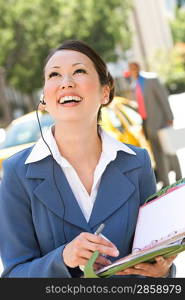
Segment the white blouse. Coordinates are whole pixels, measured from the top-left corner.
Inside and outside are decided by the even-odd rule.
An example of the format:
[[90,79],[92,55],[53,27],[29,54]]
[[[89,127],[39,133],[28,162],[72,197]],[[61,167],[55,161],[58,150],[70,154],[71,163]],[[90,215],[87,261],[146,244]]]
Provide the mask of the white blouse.
[[[116,159],[117,153],[119,151],[124,151],[130,154],[136,155],[136,153],[123,143],[110,136],[106,132],[101,129],[100,134],[102,142],[102,152],[98,163],[95,169],[94,174],[93,185],[90,196],[80,179],[77,173],[73,167],[60,153],[54,137],[52,133],[52,126],[47,131],[43,133],[44,138],[51,150],[53,156],[56,161],[61,167],[66,177],[76,199],[80,207],[87,222],[89,221],[98,190],[102,175],[106,168],[108,164],[112,161]],[[24,164],[32,163],[40,160],[50,155],[51,154],[47,146],[41,136],[38,142],[34,146],[30,154],[26,160]]]

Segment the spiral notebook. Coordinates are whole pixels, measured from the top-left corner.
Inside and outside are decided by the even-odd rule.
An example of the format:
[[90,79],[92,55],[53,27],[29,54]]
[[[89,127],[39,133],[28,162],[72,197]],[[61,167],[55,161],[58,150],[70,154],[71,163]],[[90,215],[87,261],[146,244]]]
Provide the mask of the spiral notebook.
[[185,250],[185,220],[184,216],[185,208],[185,179],[183,179],[151,196],[147,199],[145,204],[140,207],[136,226],[132,249],[131,253],[125,257],[113,262],[112,264],[102,268],[96,272],[93,269],[93,265],[99,254],[98,250],[95,252],[84,268],[84,277],[109,277],[120,271],[133,266],[141,262],[154,261],[154,257],[161,255],[165,257],[168,257]]

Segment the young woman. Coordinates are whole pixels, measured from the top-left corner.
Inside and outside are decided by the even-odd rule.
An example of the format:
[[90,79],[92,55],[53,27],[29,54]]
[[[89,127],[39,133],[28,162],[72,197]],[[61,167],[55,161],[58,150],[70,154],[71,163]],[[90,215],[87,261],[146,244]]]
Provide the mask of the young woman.
[[[79,277],[83,274],[79,267],[84,265],[96,249],[102,254],[98,258],[94,267],[96,269],[130,253],[139,208],[150,194],[155,192],[155,181],[149,158],[146,150],[123,144],[108,135],[99,127],[98,122],[101,116],[101,107],[110,103],[113,99],[114,91],[113,80],[106,67],[104,62],[95,51],[81,41],[66,41],[49,55],[46,61],[44,72],[45,81],[41,103],[41,109],[48,111],[55,121],[55,125],[32,147],[16,154],[4,162],[4,175],[1,186],[0,195],[0,217],[1,221],[0,234],[0,245],[1,255],[4,267],[3,277]],[[174,257],[166,259],[159,256],[154,264],[145,263],[118,273],[118,275],[132,275],[156,277],[168,276]],[[105,224],[102,237],[94,234],[101,223]]]

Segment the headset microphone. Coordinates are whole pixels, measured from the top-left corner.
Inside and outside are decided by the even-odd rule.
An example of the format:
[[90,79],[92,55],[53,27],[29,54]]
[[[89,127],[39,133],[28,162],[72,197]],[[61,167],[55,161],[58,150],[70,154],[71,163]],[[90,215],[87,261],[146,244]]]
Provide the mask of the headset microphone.
[[40,97],[40,102],[42,105],[46,105],[46,102],[44,101],[44,97],[43,93]]
[[[36,115],[38,123],[41,136],[41,137],[43,141],[46,145],[51,155],[52,159],[52,172],[54,183],[59,195],[63,205],[63,218],[64,220],[65,212],[65,204],[62,197],[60,190],[58,187],[56,180],[55,171],[55,160],[53,156],[53,154],[50,148],[43,135],[41,124],[39,119],[38,110],[39,105],[38,103],[36,110]],[[47,103],[44,100],[44,98],[43,93],[40,98],[39,104],[40,102],[43,106],[44,105]],[[64,240],[64,244],[68,241],[66,235],[64,227],[64,223],[62,227],[62,228],[65,241]]]
[[42,101],[39,102],[43,105],[46,105],[46,103],[44,100]]

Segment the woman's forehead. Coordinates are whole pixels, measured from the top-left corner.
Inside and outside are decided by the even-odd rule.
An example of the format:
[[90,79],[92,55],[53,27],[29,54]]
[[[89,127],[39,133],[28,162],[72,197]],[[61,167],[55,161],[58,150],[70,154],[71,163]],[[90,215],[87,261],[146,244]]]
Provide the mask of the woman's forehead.
[[66,50],[60,50],[54,53],[48,61],[45,67],[45,70],[55,67],[61,67],[66,65],[69,66],[73,66],[77,64],[83,64],[89,66],[94,67],[94,65],[90,58],[84,54],[80,52],[72,50],[68,50],[64,49]]

